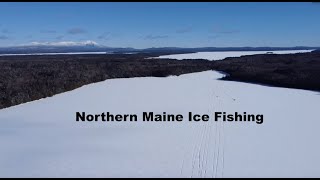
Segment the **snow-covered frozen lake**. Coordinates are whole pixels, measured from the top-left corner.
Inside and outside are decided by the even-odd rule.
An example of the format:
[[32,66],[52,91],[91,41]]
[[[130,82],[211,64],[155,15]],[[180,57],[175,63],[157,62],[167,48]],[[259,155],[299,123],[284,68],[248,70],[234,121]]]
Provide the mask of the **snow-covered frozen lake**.
[[284,54],[301,53],[310,52],[314,50],[284,50],[282,51],[234,51],[214,52],[200,52],[194,53],[180,54],[166,55],[158,57],[159,58],[168,58],[181,60],[184,59],[200,59],[217,60],[221,60],[227,57],[239,57],[245,55],[265,54],[267,53],[280,54]]
[[[320,122],[318,116],[320,104],[320,92],[264,86],[253,84],[217,80],[224,75],[214,71],[202,72],[164,78],[147,77],[143,78],[113,79],[84,86],[75,90],[39,100],[0,110],[0,177],[320,177],[320,145],[319,141],[320,133]],[[146,112],[182,114],[186,116],[189,111],[201,114],[212,114],[217,111],[224,111],[228,113],[239,112],[264,115],[264,121],[261,125],[253,122],[216,122],[211,120],[207,122],[94,122],[76,122],[75,113],[84,111],[90,113],[110,112],[114,114],[139,114]]]

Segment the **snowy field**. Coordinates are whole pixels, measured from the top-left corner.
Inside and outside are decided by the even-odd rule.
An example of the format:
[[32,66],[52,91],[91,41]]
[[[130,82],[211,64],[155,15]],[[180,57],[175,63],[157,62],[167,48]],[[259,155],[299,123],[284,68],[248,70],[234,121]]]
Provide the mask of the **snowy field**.
[[[39,100],[0,110],[0,177],[320,177],[320,145],[319,141],[320,133],[320,123],[318,114],[320,105],[320,92],[272,87],[244,83],[216,80],[224,75],[214,71],[202,72],[164,78],[147,77],[143,78],[113,79],[84,86],[75,90]],[[212,120],[205,122],[189,122],[185,120],[180,122],[76,122],[75,113],[83,111],[90,113],[110,112],[114,114],[135,114],[140,115],[143,111],[159,113],[165,112],[187,116],[188,111],[200,114],[212,114],[217,111],[264,114],[264,124],[257,124],[253,122],[216,122]]]
[[168,58],[181,60],[184,59],[200,59],[217,60],[221,60],[227,57],[239,57],[245,55],[265,54],[269,52],[271,52],[274,54],[286,54],[299,53],[310,52],[314,50],[284,50],[282,51],[235,51],[215,52],[200,52],[194,53],[180,54],[166,55],[158,57],[160,58]]

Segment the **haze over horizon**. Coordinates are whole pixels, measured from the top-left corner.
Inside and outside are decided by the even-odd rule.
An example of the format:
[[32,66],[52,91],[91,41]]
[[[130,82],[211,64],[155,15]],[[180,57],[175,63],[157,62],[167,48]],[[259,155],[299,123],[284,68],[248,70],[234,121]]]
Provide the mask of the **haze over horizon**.
[[316,3],[112,3],[0,3],[0,16],[4,17],[0,24],[0,47],[41,44],[80,44],[86,42],[112,47],[130,47],[139,49],[155,47],[181,47],[185,48],[204,47],[287,47],[301,46],[320,47],[320,24],[316,23],[320,14],[320,5]]

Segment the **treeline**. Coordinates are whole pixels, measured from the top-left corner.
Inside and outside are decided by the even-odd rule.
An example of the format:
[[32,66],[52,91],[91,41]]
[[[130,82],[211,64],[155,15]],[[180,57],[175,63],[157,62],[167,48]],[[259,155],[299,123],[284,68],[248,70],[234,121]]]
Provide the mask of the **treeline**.
[[285,54],[269,54],[253,55],[245,56],[234,58],[227,58],[222,61],[215,61],[214,69],[225,72],[230,75],[223,78],[225,80],[242,81],[269,85],[281,87],[294,88],[320,91],[320,51],[316,51],[309,53]]
[[88,84],[114,78],[144,77],[148,76],[161,77],[165,77],[171,75],[179,75],[187,73],[203,71],[211,69],[211,65],[210,61],[200,60],[194,60],[182,61],[166,59],[145,59],[146,55],[141,54],[125,55],[126,54],[118,55],[114,54],[110,55],[66,55],[34,56],[14,56],[0,57],[0,108],[3,108],[42,98],[51,96],[62,92],[69,91],[82,86]]

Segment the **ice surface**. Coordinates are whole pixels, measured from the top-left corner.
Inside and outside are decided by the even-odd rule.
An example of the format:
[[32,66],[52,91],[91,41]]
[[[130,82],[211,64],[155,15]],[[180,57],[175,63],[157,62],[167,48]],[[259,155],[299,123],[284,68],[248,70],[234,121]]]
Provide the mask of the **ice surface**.
[[245,55],[264,54],[271,52],[274,54],[286,54],[299,53],[310,52],[314,50],[284,50],[282,51],[235,51],[215,52],[200,52],[194,53],[180,54],[166,55],[158,57],[160,58],[169,58],[181,60],[184,59],[199,59],[217,60],[221,60],[227,57],[239,57]]
[[[320,177],[320,147],[319,140],[320,134],[318,113],[320,105],[320,97],[318,92],[272,87],[236,82],[220,81],[221,74],[213,71],[160,78],[149,77],[145,78],[114,79],[81,87],[75,90],[51,97],[0,110],[0,177]],[[111,112],[115,114],[134,113],[139,116],[144,111],[163,112],[186,115],[190,111],[197,113],[211,114],[216,111],[257,113],[264,115],[264,123],[260,125],[252,122],[215,122],[211,120],[207,122],[147,122],[75,122],[75,115],[77,111],[91,113]]]

